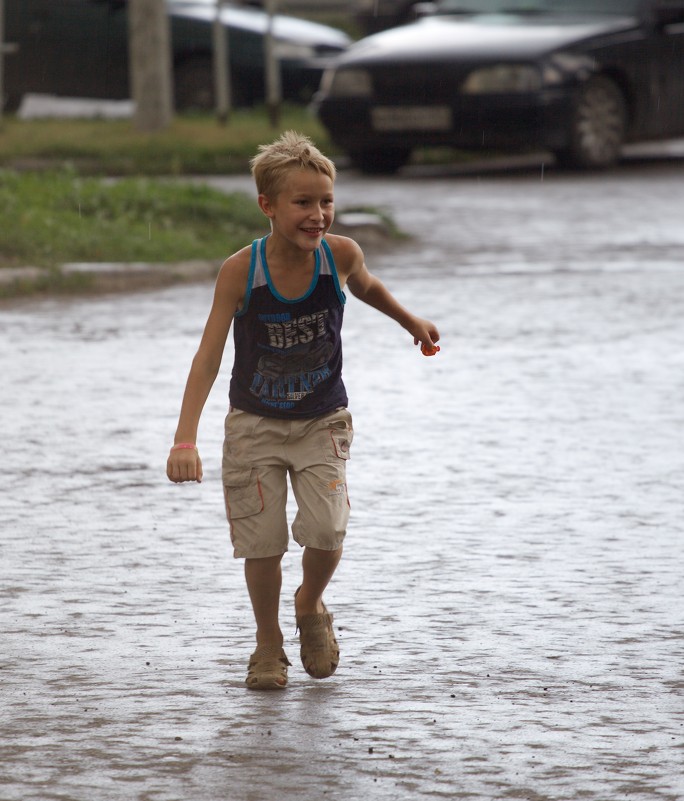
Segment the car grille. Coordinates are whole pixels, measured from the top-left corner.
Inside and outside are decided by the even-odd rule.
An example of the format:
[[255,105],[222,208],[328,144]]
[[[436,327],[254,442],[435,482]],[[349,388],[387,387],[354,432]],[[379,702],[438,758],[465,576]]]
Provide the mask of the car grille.
[[459,66],[456,70],[453,64],[446,65],[437,63],[411,64],[402,63],[395,65],[385,65],[373,68],[371,72],[374,96],[385,102],[395,101],[404,103],[412,101],[429,102],[445,102],[457,95],[461,85],[471,68]]

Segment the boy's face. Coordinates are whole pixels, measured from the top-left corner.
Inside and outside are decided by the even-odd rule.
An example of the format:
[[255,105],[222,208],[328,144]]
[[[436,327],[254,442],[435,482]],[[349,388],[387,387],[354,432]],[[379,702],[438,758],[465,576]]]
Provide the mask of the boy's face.
[[308,251],[313,251],[320,246],[321,241],[334,221],[334,205],[333,182],[327,175],[308,168],[290,170],[284,179],[281,190],[273,199],[259,194],[258,202],[262,210],[270,219],[274,236],[282,237],[298,248]]

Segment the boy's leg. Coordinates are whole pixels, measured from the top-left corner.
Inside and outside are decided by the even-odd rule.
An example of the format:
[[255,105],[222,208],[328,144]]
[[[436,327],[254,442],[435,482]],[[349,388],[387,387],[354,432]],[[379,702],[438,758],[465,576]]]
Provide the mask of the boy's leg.
[[329,613],[322,600],[322,595],[334,573],[342,554],[342,546],[332,551],[305,546],[302,562],[303,566],[303,582],[295,594],[295,604],[296,620],[300,635],[300,654],[302,663],[307,673],[314,678],[321,679],[331,676],[335,671],[339,663],[339,648],[333,629],[333,616]]
[[257,626],[256,638],[257,646],[250,659],[246,683],[250,690],[283,690],[287,685],[287,668],[290,664],[283,649],[283,638],[278,621],[279,600],[281,585],[281,555],[259,558],[246,558],[245,563],[245,576]]
[[283,647],[283,636],[279,623],[279,605],[282,580],[281,564],[282,554],[276,556],[261,558],[246,558],[245,563],[245,577],[257,627],[256,634],[257,646],[274,646]]
[[305,546],[302,560],[303,574],[303,580],[295,600],[295,607],[297,616],[312,614],[321,614],[324,610],[322,596],[338,565],[342,555],[343,547],[332,551],[328,551]]
[[318,679],[327,678],[335,672],[339,662],[339,649],[333,628],[333,616],[325,607],[322,597],[340,561],[349,513],[345,468],[353,435],[351,416],[346,409],[339,409],[328,415],[302,423],[296,440],[292,437],[289,452],[292,465],[290,477],[298,508],[292,530],[295,541],[304,548],[302,561],[303,581],[295,596],[296,619],[300,635],[300,654],[303,666],[309,675]]

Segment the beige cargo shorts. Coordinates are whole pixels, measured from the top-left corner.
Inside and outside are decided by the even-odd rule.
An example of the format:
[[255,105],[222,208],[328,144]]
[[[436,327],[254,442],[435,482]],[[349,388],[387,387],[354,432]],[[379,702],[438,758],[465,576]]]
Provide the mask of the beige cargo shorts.
[[346,466],[353,437],[352,417],[346,408],[341,408],[315,419],[287,420],[263,417],[232,408],[226,418],[222,473],[226,509],[235,558],[262,558],[282,554],[288,550],[289,536],[286,509],[289,476],[297,507],[292,527],[293,538],[299,545],[325,550],[335,550],[341,546],[346,532],[350,509],[346,479]]

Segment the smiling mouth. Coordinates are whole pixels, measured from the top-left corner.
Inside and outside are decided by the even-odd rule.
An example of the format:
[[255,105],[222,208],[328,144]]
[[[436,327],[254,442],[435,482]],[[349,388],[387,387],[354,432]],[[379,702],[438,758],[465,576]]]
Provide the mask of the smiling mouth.
[[309,234],[317,235],[323,232],[325,229],[321,227],[317,227],[313,228],[302,228],[303,231]]

